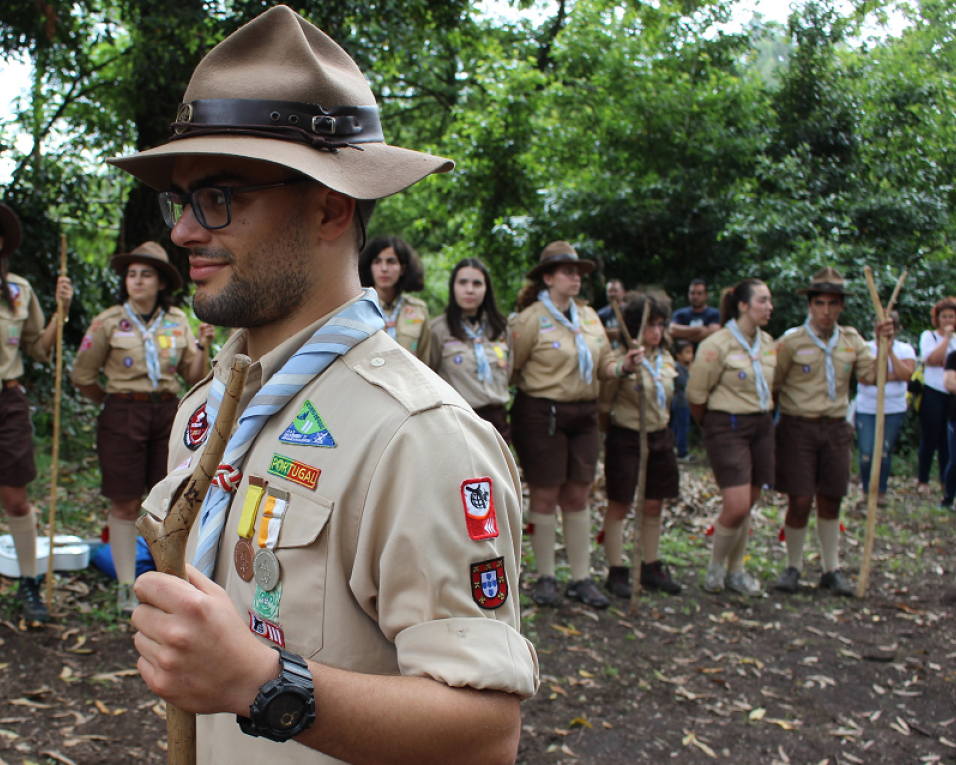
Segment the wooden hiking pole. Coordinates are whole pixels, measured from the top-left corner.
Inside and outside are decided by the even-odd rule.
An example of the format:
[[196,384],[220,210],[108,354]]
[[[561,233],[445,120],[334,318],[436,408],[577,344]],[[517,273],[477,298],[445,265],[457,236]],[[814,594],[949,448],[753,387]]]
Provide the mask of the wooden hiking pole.
[[[641,519],[644,511],[648,456],[646,421],[646,404],[640,369],[636,373],[639,403],[640,429],[639,433],[641,454],[640,458],[637,488],[634,506],[634,523],[632,539],[632,562],[631,595],[629,610],[629,615],[637,615],[639,606],[640,582],[640,567],[642,562],[641,543]],[[619,307],[615,304],[614,311],[621,328],[621,335],[628,350],[635,346],[635,341],[631,338]],[[650,313],[650,301],[648,297],[645,301],[638,338],[639,344],[643,344]]]
[[[881,472],[885,418],[885,388],[888,371],[888,339],[882,335],[878,338],[877,373],[877,403],[874,440],[869,479],[867,505],[867,519],[864,554],[858,582],[857,597],[862,599],[866,593],[871,564],[875,537],[878,491]],[[886,309],[883,308],[870,267],[866,265],[864,273],[878,322],[884,321],[888,318],[907,275],[907,269],[903,270]]]
[[[49,611],[53,611],[53,594],[55,533],[56,527],[55,520],[56,512],[60,425],[60,416],[62,392],[62,372],[63,328],[67,313],[67,308],[61,300],[57,302],[55,385],[53,438],[51,470],[51,480],[48,529],[49,537],[49,545],[46,580],[45,585],[46,604]],[[66,276],[67,256],[67,242],[65,234],[61,234],[60,268],[59,275]]]
[[[216,474],[235,423],[238,407],[245,386],[250,360],[246,355],[237,355],[233,362],[222,403],[197,466],[179,497],[162,521],[148,512],[138,520],[136,526],[146,541],[159,571],[187,580],[185,555],[189,534],[211,483]],[[196,765],[196,716],[167,702],[168,765]]]

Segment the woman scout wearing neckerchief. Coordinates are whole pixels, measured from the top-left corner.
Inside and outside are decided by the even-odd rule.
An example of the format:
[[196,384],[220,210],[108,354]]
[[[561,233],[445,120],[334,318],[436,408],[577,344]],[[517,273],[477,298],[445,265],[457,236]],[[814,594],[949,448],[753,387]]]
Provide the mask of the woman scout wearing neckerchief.
[[[111,267],[121,275],[120,302],[93,319],[76,356],[70,379],[85,397],[104,405],[98,419],[97,448],[102,474],[102,494],[111,500],[109,523],[111,550],[119,584],[118,607],[121,613],[129,615],[138,603],[131,589],[135,578],[136,524],[143,495],[166,475],[169,438],[181,391],[180,376],[192,386],[206,374],[206,354],[200,352],[184,311],[170,305],[173,293],[182,287],[182,278],[158,243],[146,242],[129,253],[112,256]],[[199,326],[203,345],[210,343],[215,330],[209,325]],[[100,385],[101,370],[106,376],[105,388]]]
[[722,495],[722,509],[716,521],[710,562],[706,570],[704,590],[715,593],[726,589],[756,597],[762,592],[759,582],[743,568],[749,537],[751,509],[759,498],[763,486],[772,484],[774,475],[774,441],[772,392],[777,361],[773,337],[760,329],[768,323],[772,310],[771,292],[760,279],[748,278],[723,293],[721,301],[721,328],[701,343],[688,381],[687,398],[694,418],[702,428],[707,455]]
[[480,259],[466,257],[453,268],[449,281],[449,299],[446,311],[431,322],[431,347],[429,365],[462,396],[480,417],[492,423],[506,440],[511,441],[507,415],[509,371],[507,337],[507,322],[498,309],[488,269]]
[[637,385],[630,374],[623,380],[617,370],[624,365],[626,354],[618,350],[612,358],[616,374],[606,376],[603,386],[602,411],[606,408],[612,414],[605,444],[605,470],[608,507],[603,529],[603,542],[609,569],[606,587],[612,594],[626,599],[631,597],[630,569],[623,562],[623,524],[634,498],[641,455],[640,444],[640,389],[644,395],[648,451],[647,481],[643,513],[640,519],[642,556],[640,580],[643,587],[672,594],[680,593],[681,588],[660,560],[659,551],[663,500],[679,496],[679,473],[675,451],[675,437],[669,427],[670,407],[677,371],[673,358],[663,345],[665,329],[669,318],[667,309],[653,298],[641,295],[630,301],[624,310],[624,319],[628,329],[637,343],[645,302],[650,301],[649,322],[642,342],[643,352],[637,357],[642,384]]

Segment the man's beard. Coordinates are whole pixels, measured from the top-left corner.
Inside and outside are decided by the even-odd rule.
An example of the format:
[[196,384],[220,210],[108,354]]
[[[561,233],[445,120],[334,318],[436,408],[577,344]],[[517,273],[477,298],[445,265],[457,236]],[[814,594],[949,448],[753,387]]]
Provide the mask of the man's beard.
[[280,237],[269,245],[260,246],[246,255],[245,276],[240,276],[235,272],[236,257],[226,249],[206,249],[193,251],[197,255],[226,260],[233,268],[231,279],[217,295],[204,295],[201,290],[197,292],[193,302],[194,313],[201,321],[218,326],[250,328],[264,326],[282,321],[297,312],[313,285],[306,275],[312,271],[308,268],[310,257],[302,218],[297,216]]

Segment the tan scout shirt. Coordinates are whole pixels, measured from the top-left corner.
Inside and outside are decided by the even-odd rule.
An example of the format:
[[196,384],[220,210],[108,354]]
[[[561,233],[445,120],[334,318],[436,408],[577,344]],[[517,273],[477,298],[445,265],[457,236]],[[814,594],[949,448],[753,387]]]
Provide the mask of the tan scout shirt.
[[[661,374],[666,396],[666,406],[664,410],[658,409],[656,389],[652,375],[642,364],[639,367],[645,400],[645,412],[647,420],[647,431],[651,433],[666,429],[670,419],[670,403],[674,393],[674,382],[677,377],[676,365],[672,356],[666,351],[658,349],[648,360],[653,368],[659,354],[663,354]],[[615,377],[609,378],[602,383],[602,410],[611,411],[613,424],[636,431],[640,431],[640,399],[637,382],[634,375],[621,379]],[[612,354],[611,361],[625,358],[626,352],[622,348]]]
[[826,354],[810,339],[804,326],[791,328],[777,342],[778,370],[776,386],[781,413],[794,416],[844,418],[848,411],[850,378],[855,369],[858,378],[869,380],[875,379],[876,358],[855,328],[837,326],[840,336],[833,354],[835,377],[836,398],[833,402],[827,396],[826,365]]
[[[269,620],[281,633],[288,650],[327,665],[363,673],[426,676],[453,687],[502,690],[527,699],[538,689],[538,671],[535,650],[519,633],[518,569],[520,536],[520,483],[513,457],[493,427],[478,418],[457,393],[380,331],[329,366],[264,427],[247,455],[241,480],[224,529],[214,579],[224,587],[248,625],[256,609],[255,582],[242,581],[233,560],[239,522],[253,476],[290,495],[275,551],[280,564],[281,595],[276,616]],[[276,762],[291,765],[339,762],[295,743],[279,744],[241,734],[233,715],[199,716],[197,760],[205,765],[237,765]],[[163,515],[172,496],[197,463],[202,450],[189,450],[187,427],[209,394],[211,374],[182,400],[170,443],[171,474],[154,488],[144,505],[157,515]],[[463,481],[486,478],[491,484],[499,536],[474,542],[466,522]],[[252,365],[240,410],[285,362],[329,317],[325,317]],[[505,602],[493,610],[480,607],[472,566],[502,557],[508,592]],[[308,401],[328,433],[321,446],[286,443],[281,438]],[[245,347],[245,332],[237,332],[217,357],[214,374],[225,376],[234,355]],[[199,527],[195,524],[186,558],[193,560]],[[254,544],[263,514],[262,503],[258,511]],[[294,473],[286,469],[291,461],[304,466]]]
[[485,338],[483,344],[491,370],[491,380],[479,381],[473,340],[462,341],[452,335],[448,326],[446,314],[442,314],[431,322],[431,347],[429,365],[465,399],[475,409],[493,405],[506,405],[509,400],[509,351],[507,343],[503,338],[491,341]]
[[94,319],[82,341],[71,372],[71,380],[76,385],[92,385],[99,382],[100,369],[104,371],[107,381],[105,388],[106,394],[125,393],[180,393],[181,386],[176,374],[185,377],[197,350],[194,337],[185,313],[174,306],[167,311],[160,327],[155,332],[161,375],[158,386],[154,388],[148,375],[145,346],[142,335],[120,304],[106,310]]
[[390,305],[381,304],[382,310],[388,320],[393,316],[396,306],[400,305],[398,313],[395,317],[395,338],[398,343],[427,364],[430,357],[431,333],[427,306],[423,300],[408,293],[403,293],[396,302]]
[[52,354],[46,352],[42,344],[42,333],[45,326],[45,319],[37,297],[26,280],[13,274],[8,274],[8,283],[13,294],[13,309],[4,300],[0,300],[0,381],[19,379],[24,371],[22,360],[19,353],[21,349],[34,360],[41,362],[48,362]]
[[[706,405],[708,410],[727,412],[731,414],[749,414],[760,413],[760,401],[754,377],[753,366],[748,353],[726,328],[722,328],[707,338],[699,345],[688,383],[686,393],[689,404]],[[761,366],[768,388],[772,391],[774,387],[775,371],[778,366],[777,351],[772,336],[761,330]],[[772,409],[772,401],[767,408]]]
[[612,350],[603,325],[595,311],[582,301],[577,301],[581,329],[594,360],[594,370],[591,384],[581,377],[578,366],[578,357],[574,333],[554,319],[542,301],[537,301],[522,312],[509,318],[509,341],[511,346],[512,382],[528,395],[561,402],[593,401],[598,399],[600,380]]

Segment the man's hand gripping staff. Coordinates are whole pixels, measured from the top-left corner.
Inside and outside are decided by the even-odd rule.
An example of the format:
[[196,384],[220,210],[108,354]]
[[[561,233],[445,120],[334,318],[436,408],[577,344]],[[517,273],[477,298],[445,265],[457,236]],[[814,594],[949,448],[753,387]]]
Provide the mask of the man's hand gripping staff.
[[[162,521],[148,513],[139,519],[136,526],[147,542],[158,569],[162,572],[187,580],[185,553],[190,532],[211,483],[217,472],[236,420],[238,405],[243,393],[250,362],[249,356],[237,355],[233,363],[221,406],[197,466],[176,502]],[[194,765],[196,761],[196,714],[186,712],[172,705],[167,705],[168,761],[170,765]]]

